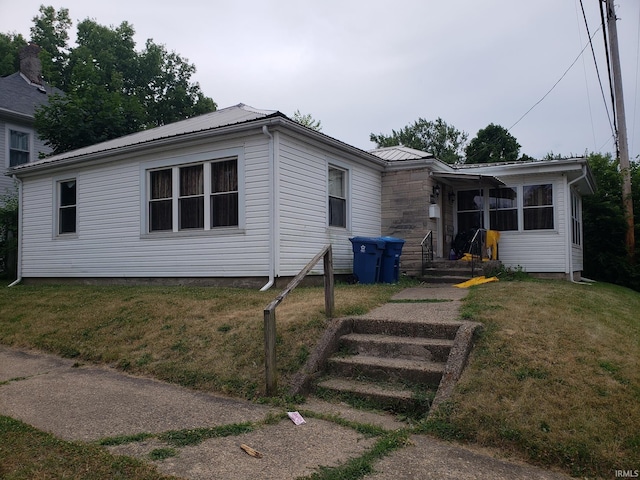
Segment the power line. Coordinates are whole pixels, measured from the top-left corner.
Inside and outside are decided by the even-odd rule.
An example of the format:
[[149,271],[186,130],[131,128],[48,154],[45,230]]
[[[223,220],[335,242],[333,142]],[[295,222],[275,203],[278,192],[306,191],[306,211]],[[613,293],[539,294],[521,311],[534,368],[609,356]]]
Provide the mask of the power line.
[[514,127],[526,116],[538,105],[548,96],[563,79],[577,62],[591,42],[592,38],[597,34],[601,27],[601,25],[594,33],[592,37],[590,37],[588,42],[583,48],[575,59],[558,80],[554,84],[544,95],[540,100],[539,100],[517,120],[512,126],[508,128],[508,132]]
[[[583,1],[584,0],[580,0],[580,4],[582,12],[586,30],[589,37],[589,42],[591,49],[599,85],[608,119],[610,127],[612,128],[612,132],[615,138],[615,118],[613,125],[611,118],[605,95],[604,90],[601,79],[597,61],[594,48],[591,39],[588,22],[584,8]],[[604,19],[602,19],[602,24],[604,24]]]

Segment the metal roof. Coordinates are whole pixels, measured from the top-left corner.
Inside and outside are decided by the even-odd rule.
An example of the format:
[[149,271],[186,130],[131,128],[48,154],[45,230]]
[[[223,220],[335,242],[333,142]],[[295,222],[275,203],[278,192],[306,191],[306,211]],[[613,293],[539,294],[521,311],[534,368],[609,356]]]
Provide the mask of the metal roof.
[[434,158],[433,154],[419,150],[399,145],[397,146],[385,147],[372,150],[368,152],[387,161],[394,161],[413,160],[429,158]]
[[60,154],[23,165],[30,166],[52,163],[62,160],[94,154],[146,143],[157,140],[174,137],[186,134],[209,130],[225,126],[238,124],[279,114],[277,110],[259,110],[241,103],[240,104],[162,126],[146,130]]

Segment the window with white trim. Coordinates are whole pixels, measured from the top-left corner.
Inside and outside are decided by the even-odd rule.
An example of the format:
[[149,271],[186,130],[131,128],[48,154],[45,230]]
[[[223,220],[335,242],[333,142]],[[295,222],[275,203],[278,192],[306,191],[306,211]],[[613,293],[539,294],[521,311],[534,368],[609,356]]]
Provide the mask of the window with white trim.
[[58,235],[60,235],[76,233],[77,223],[77,184],[76,179],[68,179],[57,183],[58,209],[58,216],[57,220],[58,228]]
[[209,230],[213,228],[239,226],[239,202],[238,159],[224,159],[150,170],[147,177],[148,187],[148,232],[199,230]]
[[518,231],[518,214],[517,189],[512,187],[503,187],[501,188],[489,189],[489,202],[490,228],[494,230],[503,231]]
[[580,206],[580,198],[575,192],[571,192],[571,209],[572,231],[572,244],[579,246],[582,244],[582,230],[580,214],[581,211]]
[[12,167],[27,163],[30,161],[31,149],[31,132],[9,128],[8,133],[9,155],[9,166]]
[[524,230],[533,230],[554,229],[554,215],[553,188],[552,184],[542,184],[540,185],[527,185],[523,186],[523,210]]
[[329,166],[328,171],[328,222],[329,226],[346,228],[347,224],[347,188],[346,184],[347,178],[347,171],[337,168],[333,166]]

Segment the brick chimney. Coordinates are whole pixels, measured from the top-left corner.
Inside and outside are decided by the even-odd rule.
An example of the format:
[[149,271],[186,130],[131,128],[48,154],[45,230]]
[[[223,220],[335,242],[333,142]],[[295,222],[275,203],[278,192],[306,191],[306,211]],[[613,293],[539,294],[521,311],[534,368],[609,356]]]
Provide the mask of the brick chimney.
[[30,43],[19,52],[20,64],[20,72],[32,83],[40,85],[43,84],[41,63],[39,57],[39,53],[41,49],[38,45]]

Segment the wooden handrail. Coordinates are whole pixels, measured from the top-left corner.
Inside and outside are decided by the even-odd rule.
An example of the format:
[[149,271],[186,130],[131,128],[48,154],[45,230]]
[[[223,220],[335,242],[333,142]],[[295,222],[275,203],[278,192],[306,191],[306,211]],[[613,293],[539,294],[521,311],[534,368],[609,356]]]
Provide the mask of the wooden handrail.
[[329,244],[324,247],[289,283],[286,287],[264,310],[264,330],[265,354],[266,395],[271,396],[276,395],[277,389],[276,354],[276,308],[296,286],[300,284],[305,277],[320,260],[324,259],[324,281],[325,303],[325,315],[329,318],[333,317],[334,307],[334,284],[332,250],[332,246]]

